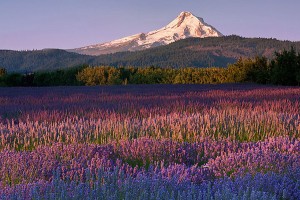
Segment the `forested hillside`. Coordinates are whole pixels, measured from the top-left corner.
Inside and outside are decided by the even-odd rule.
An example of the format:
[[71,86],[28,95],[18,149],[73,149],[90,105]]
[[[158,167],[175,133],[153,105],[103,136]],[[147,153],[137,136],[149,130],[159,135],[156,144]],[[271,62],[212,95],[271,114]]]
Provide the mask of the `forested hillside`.
[[225,67],[229,63],[235,63],[240,57],[245,58],[253,58],[257,56],[264,56],[268,58],[273,58],[275,50],[279,52],[285,49],[289,49],[293,45],[297,51],[300,49],[300,42],[280,41],[275,39],[255,38],[245,38],[237,36],[227,36],[217,38],[191,38],[179,41],[166,46],[163,46],[142,51],[132,52],[123,52],[112,54],[97,56],[89,56],[72,53],[61,50],[19,51],[0,51],[0,67],[4,67],[10,72],[31,72],[67,68],[84,64],[92,65],[127,66],[143,67],[144,66],[171,67],[175,68],[184,67]]
[[236,62],[238,58],[253,58],[257,56],[263,56],[269,58],[273,57],[275,51],[281,51],[285,49],[289,49],[293,45],[296,49],[300,49],[300,42],[280,41],[275,39],[255,38],[245,38],[237,36],[225,36],[227,37],[209,38],[191,38],[179,41],[166,46],[146,50],[137,52],[131,52],[119,53],[107,55],[103,55],[98,58],[103,64],[107,64],[115,66],[150,66],[150,65],[162,67],[210,67],[214,66],[219,67],[226,67],[228,63],[232,63]]
[[48,71],[72,67],[80,65],[83,63],[92,63],[93,57],[89,56],[72,53],[63,50],[55,49],[50,49],[48,50],[21,51],[0,50],[0,67],[6,68],[8,72],[17,72],[26,73],[38,71]]

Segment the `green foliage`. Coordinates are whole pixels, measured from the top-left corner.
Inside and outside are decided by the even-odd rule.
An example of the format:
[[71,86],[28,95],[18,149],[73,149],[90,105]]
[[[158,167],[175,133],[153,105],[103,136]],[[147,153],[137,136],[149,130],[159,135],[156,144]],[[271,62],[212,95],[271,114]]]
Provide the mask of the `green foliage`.
[[30,73],[26,74],[15,73],[11,73],[7,74],[2,77],[0,77],[0,86],[52,86],[73,85],[81,85],[82,83],[77,80],[76,77],[77,73],[86,67],[88,66],[82,66],[68,69],[45,72]]
[[266,84],[270,82],[270,67],[268,61],[266,57],[256,57],[254,61],[251,66],[250,71],[248,74],[248,80],[254,82],[260,83],[262,84]]
[[78,73],[80,71],[86,67],[88,67],[84,65],[82,66],[73,68],[62,70],[58,70],[50,72],[38,72],[34,74],[33,83],[32,85],[37,86],[53,86],[72,85],[81,85],[81,83],[77,81],[76,76]]
[[267,58],[263,57],[257,57],[254,59],[244,59],[240,58],[236,63],[228,65],[228,74],[227,79],[228,77],[228,82],[245,82],[245,81],[249,82],[253,82],[265,84],[269,82],[269,77],[270,69]]
[[2,77],[7,74],[7,72],[5,68],[0,67],[0,77]]
[[[143,68],[134,68],[130,67],[126,68],[118,68],[103,66],[99,67],[89,67],[85,69],[78,73],[77,77],[78,81],[82,82],[86,85],[101,85],[124,84],[186,84],[207,84],[224,83],[228,82],[227,73],[227,68],[182,68],[178,69],[172,68],[149,67]],[[113,81],[109,81],[110,77],[114,77]]]
[[296,53],[296,52],[293,46],[290,51],[285,50],[280,53],[276,52],[275,54],[276,56],[274,60],[272,61],[270,66],[271,68],[271,82],[275,84],[286,85],[299,85],[300,83],[300,55]]
[[113,68],[108,68],[107,73],[107,75],[106,84],[111,85],[117,85],[122,84],[123,81],[125,81],[125,80],[121,80],[121,71],[119,69]]
[[0,86],[5,86],[4,80],[4,76],[8,73],[7,72],[5,68],[1,68],[0,66]]
[[7,86],[22,86],[22,78],[23,78],[21,74],[15,73],[11,73],[13,74],[8,74],[5,76],[4,76],[3,80],[4,84],[2,85]]
[[100,66],[102,67],[89,67],[84,69],[77,74],[77,76],[76,76],[78,81],[85,83],[85,85],[93,86],[96,85],[109,85],[120,84],[122,83],[121,76],[121,71],[122,70],[111,67]]
[[297,82],[299,86],[300,82],[300,55],[298,52],[297,61],[297,65],[298,67],[295,74],[296,78],[296,82]]

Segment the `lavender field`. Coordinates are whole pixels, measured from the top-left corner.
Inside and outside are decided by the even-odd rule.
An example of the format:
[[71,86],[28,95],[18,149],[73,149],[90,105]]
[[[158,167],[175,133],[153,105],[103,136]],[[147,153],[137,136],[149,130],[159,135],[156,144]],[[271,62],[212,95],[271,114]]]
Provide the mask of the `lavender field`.
[[226,85],[157,85],[82,87],[9,88],[0,88],[0,199],[167,199],[217,199],[300,199],[300,87],[284,87],[243,84],[228,84]]

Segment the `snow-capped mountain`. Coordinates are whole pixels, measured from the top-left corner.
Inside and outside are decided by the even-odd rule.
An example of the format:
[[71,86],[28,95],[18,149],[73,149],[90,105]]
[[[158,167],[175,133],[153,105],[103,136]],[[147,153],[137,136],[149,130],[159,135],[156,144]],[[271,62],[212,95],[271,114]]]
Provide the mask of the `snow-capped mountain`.
[[171,22],[166,26],[160,29],[146,33],[141,33],[109,42],[100,44],[92,45],[80,48],[69,50],[70,51],[82,54],[91,55],[98,55],[118,52],[125,51],[136,51],[159,46],[169,44],[176,41],[187,38],[192,37],[197,37],[201,38],[208,37],[217,37],[224,36],[212,26],[204,22],[202,18],[194,16],[191,12],[181,12],[178,17]]

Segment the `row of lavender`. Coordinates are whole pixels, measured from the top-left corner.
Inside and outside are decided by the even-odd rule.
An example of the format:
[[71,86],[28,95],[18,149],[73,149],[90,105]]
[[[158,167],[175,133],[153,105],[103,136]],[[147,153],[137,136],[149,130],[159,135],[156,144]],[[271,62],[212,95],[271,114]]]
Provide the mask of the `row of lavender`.
[[158,139],[165,138],[171,138],[177,141],[195,142],[204,137],[210,137],[216,139],[228,138],[232,140],[245,141],[259,141],[270,137],[287,136],[298,138],[300,131],[300,111],[299,88],[287,88],[248,86],[243,90],[240,86],[227,85],[219,87],[213,86],[152,86],[153,88],[139,86],[119,87],[71,88],[24,89],[25,91],[16,89],[15,94],[11,94],[7,91],[1,91],[0,100],[0,149],[31,150],[40,145],[49,145],[59,142],[70,144],[75,143],[88,143],[105,144],[115,141],[131,139],[142,137],[150,137]]
[[176,199],[182,194],[186,200],[191,195],[195,199],[199,199],[199,195],[205,195],[209,198],[219,199],[220,195],[223,199],[236,197],[249,199],[254,198],[297,199],[300,194],[300,141],[296,139],[282,138],[271,138],[265,141],[241,143],[226,141],[213,141],[209,139],[195,143],[180,143],[169,140],[157,140],[143,138],[135,140],[105,145],[71,145],[57,144],[50,147],[39,147],[31,152],[22,152],[4,151],[0,153],[1,165],[1,173],[2,186],[0,194],[4,199],[19,195],[20,198],[33,198],[34,196],[61,195],[71,198],[82,195],[91,198],[97,195],[100,200],[103,195],[111,198],[115,195],[119,198],[137,194],[142,199],[147,198],[154,199],[161,194],[166,199],[175,195]]
[[300,195],[300,144],[299,140],[300,126],[300,87],[280,87],[249,85],[182,85],[174,86],[158,85],[156,86],[81,87],[67,88],[26,88],[0,89],[0,199],[181,199],[297,199]]
[[[152,177],[141,175],[136,178],[132,178],[127,176],[120,176],[120,171],[117,169],[111,172],[99,171],[96,181],[90,178],[88,182],[79,183],[72,181],[62,181],[59,177],[59,173],[55,173],[55,177],[53,181],[49,182],[40,181],[33,184],[20,185],[12,189],[6,190],[0,194],[0,199],[79,199],[93,199],[106,200],[124,199],[128,200],[137,199],[166,200],[173,200],[177,199],[190,200],[219,200],[240,199],[263,200],[290,199],[299,199],[299,184],[291,180],[296,176],[283,175],[272,173],[263,174],[259,173],[253,177],[248,175],[243,177],[239,177],[233,180],[228,178],[220,179],[210,182],[204,182],[200,184],[194,184],[190,182],[179,183],[173,179],[167,179],[160,177]],[[299,170],[292,173],[297,173],[296,177],[299,178]]]

